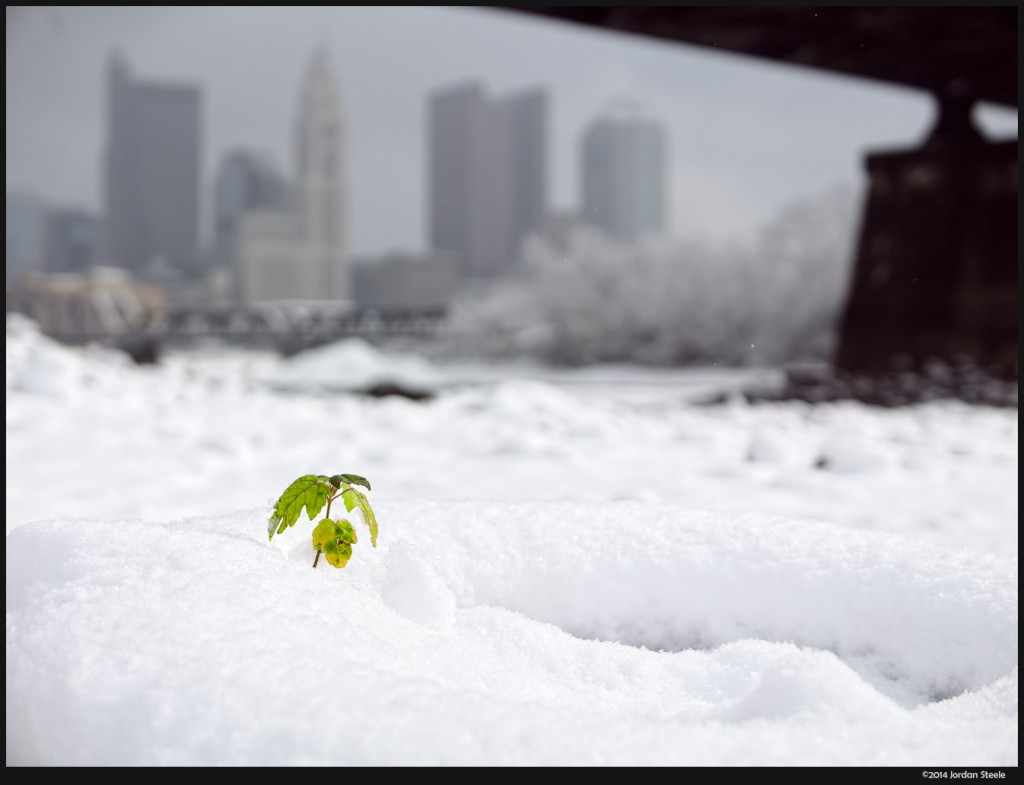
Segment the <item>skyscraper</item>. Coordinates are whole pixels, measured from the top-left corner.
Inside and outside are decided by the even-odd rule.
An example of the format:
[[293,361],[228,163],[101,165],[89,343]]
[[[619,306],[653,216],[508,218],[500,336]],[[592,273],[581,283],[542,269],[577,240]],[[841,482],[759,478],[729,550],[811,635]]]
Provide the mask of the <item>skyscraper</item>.
[[661,234],[665,228],[666,178],[666,148],[664,131],[661,124],[628,111],[603,116],[591,124],[584,133],[581,152],[582,198],[582,220],[601,228],[618,240],[628,242],[641,237]]
[[507,253],[512,263],[517,263],[522,241],[526,236],[542,229],[547,216],[547,158],[546,139],[547,117],[547,97],[543,91],[535,89],[508,96],[499,106],[504,115],[508,129],[510,200],[510,245]]
[[498,101],[487,98],[479,84],[472,83],[438,90],[430,96],[429,153],[430,242],[433,249],[452,251],[458,255],[463,278],[494,276],[504,273],[517,263],[521,242],[528,233],[539,229],[546,211],[547,177],[546,142],[547,96],[537,88]]
[[288,210],[275,210],[267,206],[242,214],[238,221],[234,252],[240,274],[241,298],[246,302],[289,299],[306,300],[343,300],[349,298],[349,275],[345,246],[345,202],[343,160],[344,146],[340,96],[325,50],[318,50],[312,58],[302,86],[295,128],[296,173],[290,188]]
[[199,273],[200,93],[196,86],[133,81],[124,62],[114,54],[108,68],[108,133],[105,166],[105,262],[147,277],[179,278]]
[[236,268],[235,248],[239,221],[243,214],[257,210],[283,211],[287,204],[287,187],[284,179],[267,159],[248,150],[233,150],[224,157],[218,170],[214,195],[214,245],[212,257],[214,264],[223,270],[231,282],[231,290],[234,297],[240,296],[239,272]]
[[345,246],[345,204],[343,165],[343,132],[341,118],[340,94],[325,50],[320,49],[314,54],[302,90],[295,132],[297,167],[294,197],[302,234],[307,246],[307,279],[310,295],[342,300],[350,295]]

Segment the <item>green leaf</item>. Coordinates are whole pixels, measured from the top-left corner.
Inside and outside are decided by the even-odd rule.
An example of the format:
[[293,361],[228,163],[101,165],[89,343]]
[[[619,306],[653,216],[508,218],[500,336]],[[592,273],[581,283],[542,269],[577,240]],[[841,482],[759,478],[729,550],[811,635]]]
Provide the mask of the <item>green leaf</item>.
[[[378,531],[378,523],[367,498],[364,494],[359,491],[352,488],[350,494],[353,498],[354,505],[360,509],[364,521],[370,530],[371,538],[371,546],[376,547]],[[345,505],[348,506],[347,500]]]
[[368,480],[360,475],[354,474],[336,474],[327,479],[336,488],[340,488],[344,485],[349,485],[354,484],[361,485],[369,490],[372,489]]
[[339,475],[343,481],[351,485],[359,485],[364,487],[368,490],[372,490],[371,486],[368,480],[360,475],[347,473]]
[[355,495],[360,492],[350,486],[347,486],[342,492],[342,499],[347,511],[350,512],[356,507]]
[[304,475],[289,485],[275,504],[268,522],[268,540],[276,533],[281,533],[296,522],[304,506],[311,521],[324,506],[331,488],[328,477],[313,475]]

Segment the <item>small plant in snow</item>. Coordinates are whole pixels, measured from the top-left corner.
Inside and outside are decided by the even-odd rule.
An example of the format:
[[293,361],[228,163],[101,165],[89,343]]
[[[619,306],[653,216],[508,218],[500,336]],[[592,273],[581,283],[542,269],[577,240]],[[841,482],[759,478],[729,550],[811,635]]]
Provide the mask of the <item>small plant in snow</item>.
[[330,518],[332,503],[340,497],[348,513],[358,507],[364,521],[369,528],[372,546],[376,547],[378,525],[366,495],[352,486],[359,485],[370,491],[370,483],[363,477],[353,474],[339,474],[328,477],[323,475],[305,475],[292,482],[280,496],[268,521],[268,539],[294,525],[304,506],[311,521],[326,506],[325,516],[312,531],[312,541],[316,554],[312,567],[315,569],[322,552],[326,557],[328,562],[338,569],[344,567],[352,555],[352,545],[357,542],[357,535],[351,523],[346,519],[334,520]]

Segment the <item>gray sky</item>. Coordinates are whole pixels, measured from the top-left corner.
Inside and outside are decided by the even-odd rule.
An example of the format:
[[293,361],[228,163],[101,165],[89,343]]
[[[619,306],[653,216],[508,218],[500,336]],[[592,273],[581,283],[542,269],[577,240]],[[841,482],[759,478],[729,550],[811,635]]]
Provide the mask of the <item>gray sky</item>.
[[[213,178],[223,152],[239,145],[267,152],[287,177],[292,173],[292,131],[302,75],[315,46],[326,44],[340,85],[347,137],[350,249],[357,254],[426,247],[426,97],[431,90],[474,77],[493,93],[540,85],[550,89],[551,203],[559,209],[578,205],[578,145],[584,127],[617,97],[630,97],[667,126],[670,148],[671,229],[675,235],[744,236],[792,199],[810,195],[839,180],[859,181],[863,151],[901,147],[917,142],[932,124],[931,99],[917,91],[690,47],[528,18],[494,9],[447,7],[251,7],[8,7],[6,14],[6,188],[29,191],[58,204],[101,208],[105,64],[112,46],[121,50],[134,74],[143,79],[199,83],[203,90],[203,220],[208,225]],[[1017,135],[1017,112],[984,107],[977,115],[983,127],[1002,137]]]

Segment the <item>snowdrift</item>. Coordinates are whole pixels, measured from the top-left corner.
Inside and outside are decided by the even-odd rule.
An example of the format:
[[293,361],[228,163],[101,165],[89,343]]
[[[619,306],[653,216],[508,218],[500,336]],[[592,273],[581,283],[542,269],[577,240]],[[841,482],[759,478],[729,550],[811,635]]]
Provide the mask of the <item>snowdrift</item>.
[[922,545],[906,538],[778,517],[703,512],[633,501],[607,504],[379,503],[381,534],[378,550],[361,541],[348,569],[313,569],[307,521],[267,543],[262,511],[160,524],[121,520],[41,521],[7,535],[7,763],[91,765],[520,765],[661,765],[772,764],[1017,765],[1017,560],[979,552]]

